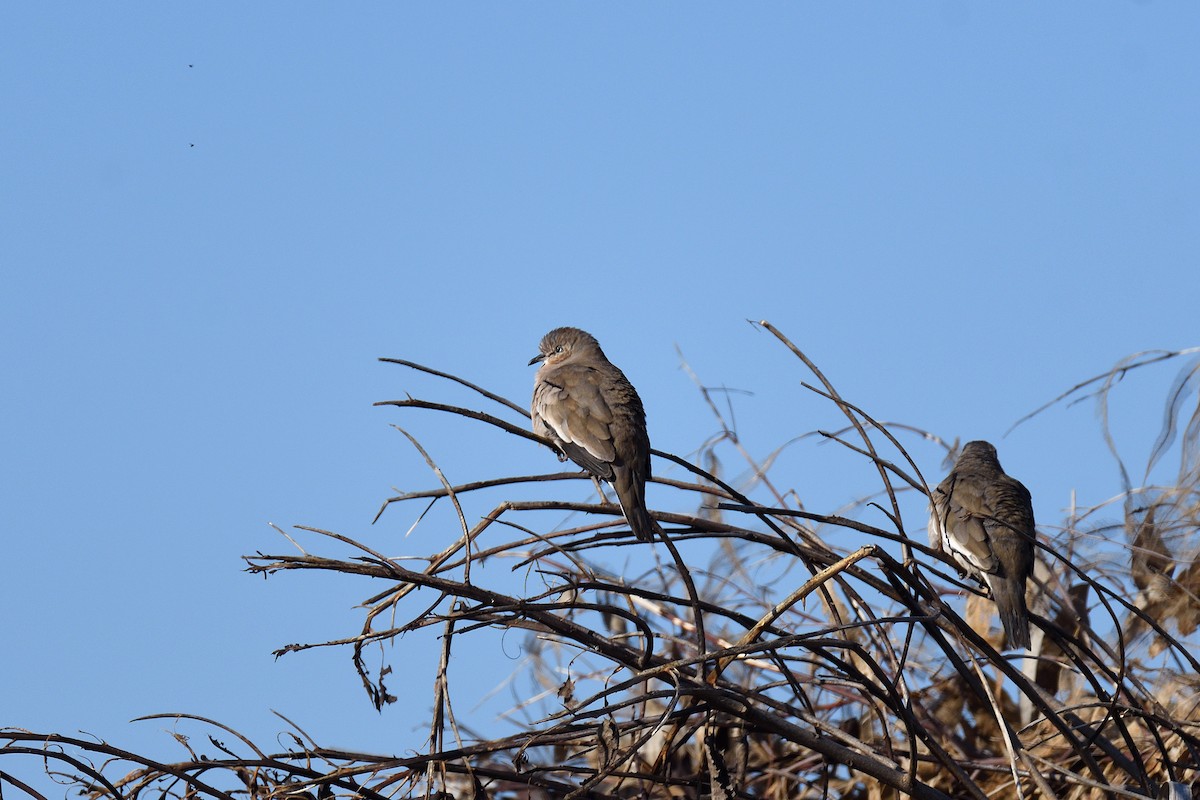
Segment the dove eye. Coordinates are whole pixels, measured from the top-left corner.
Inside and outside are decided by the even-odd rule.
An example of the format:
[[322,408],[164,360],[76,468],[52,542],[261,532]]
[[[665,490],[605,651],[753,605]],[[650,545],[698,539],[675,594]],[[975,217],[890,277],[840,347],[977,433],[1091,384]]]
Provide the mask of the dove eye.
[[560,346],[557,346],[554,352],[557,354],[562,354],[564,349],[563,346],[559,345]]

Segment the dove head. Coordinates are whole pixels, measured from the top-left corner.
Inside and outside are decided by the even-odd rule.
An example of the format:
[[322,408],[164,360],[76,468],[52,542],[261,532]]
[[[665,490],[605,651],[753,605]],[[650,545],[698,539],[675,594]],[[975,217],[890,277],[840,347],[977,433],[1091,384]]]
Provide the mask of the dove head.
[[573,327],[560,327],[551,331],[544,336],[539,345],[539,354],[529,361],[530,365],[541,362],[548,366],[565,364],[575,361],[590,360],[596,357],[606,360],[597,340],[589,333]]
[[963,447],[959,458],[988,463],[995,463],[998,467],[998,456],[996,448],[989,442],[981,440],[977,440],[966,443]]

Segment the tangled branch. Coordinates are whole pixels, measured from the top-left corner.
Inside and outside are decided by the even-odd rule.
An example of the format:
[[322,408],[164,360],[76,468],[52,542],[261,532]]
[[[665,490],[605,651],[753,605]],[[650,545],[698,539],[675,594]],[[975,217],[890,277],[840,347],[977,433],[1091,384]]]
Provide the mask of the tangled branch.
[[[288,751],[268,754],[234,731],[199,717],[174,716],[211,731],[205,753],[182,741],[187,758],[167,764],[90,740],[4,729],[2,754],[38,754],[50,773],[98,798],[366,797],[519,798],[695,797],[732,798],[882,797],[885,789],[919,798],[1158,796],[1200,780],[1200,718],[1195,640],[1200,561],[1177,555],[1200,510],[1200,421],[1182,425],[1183,463],[1173,485],[1124,491],[1129,556],[1099,570],[1081,525],[1096,509],[1076,510],[1058,535],[1043,536],[1028,600],[1036,630],[1031,654],[1003,652],[1003,636],[990,626],[991,603],[909,530],[924,530],[925,519],[905,520],[906,506],[923,510],[926,480],[900,440],[912,428],[879,422],[852,403],[775,327],[761,322],[818,380],[809,390],[835,406],[848,425],[819,435],[861,457],[879,479],[874,499],[835,515],[808,511],[796,492],[780,491],[739,442],[734,448],[754,477],[740,490],[722,477],[718,443],[735,441],[734,427],[706,394],[724,432],[692,460],[655,450],[662,510],[651,512],[667,535],[653,547],[635,541],[615,504],[544,497],[552,487],[591,486],[585,472],[493,476],[454,485],[414,435],[399,427],[436,478],[436,487],[391,496],[380,513],[450,501],[458,528],[449,545],[414,568],[346,535],[310,526],[298,530],[352,549],[351,556],[257,553],[245,559],[250,573],[335,572],[384,584],[365,599],[362,628],[336,641],[281,646],[279,656],[317,647],[347,647],[370,702],[380,710],[393,702],[386,646],[421,628],[440,631],[440,650],[428,747],[405,757],[350,753],[324,747],[293,725]],[[521,710],[532,720],[515,734],[468,738],[452,710],[452,650],[461,637],[496,629],[522,632],[538,645],[517,679],[530,685]],[[500,415],[525,414],[521,406],[458,377],[398,358],[385,361],[464,386],[500,409],[495,413],[409,397],[380,405],[439,414],[513,434],[520,446],[549,443]],[[630,547],[651,547],[660,560],[650,575],[632,579],[610,565]],[[1179,412],[1194,386],[1193,371],[1174,388],[1155,460],[1176,439]],[[509,586],[490,566],[502,560],[542,581],[536,592]],[[41,797],[16,777],[0,772],[0,782]],[[367,648],[378,649],[386,664],[368,669]],[[497,503],[477,499],[497,490],[512,497]],[[548,511],[571,524],[545,527]],[[961,615],[953,598],[965,590],[969,598]]]

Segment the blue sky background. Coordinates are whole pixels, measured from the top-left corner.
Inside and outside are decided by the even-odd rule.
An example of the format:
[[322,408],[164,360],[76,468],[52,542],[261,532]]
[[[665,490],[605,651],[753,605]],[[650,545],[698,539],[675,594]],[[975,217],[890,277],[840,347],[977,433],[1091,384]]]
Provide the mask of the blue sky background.
[[[525,403],[539,336],[562,323],[590,329],[643,394],[656,447],[691,454],[717,427],[678,361],[677,344],[704,381],[754,392],[734,399],[744,445],[760,458],[791,437],[841,424],[839,414],[798,386],[811,377],[774,339],[745,320],[771,319],[814,359],[847,397],[880,418],[998,444],[1005,467],[1031,487],[1042,529],[1051,532],[1071,498],[1098,503],[1121,489],[1090,406],[1054,409],[999,439],[1026,412],[1136,350],[1197,346],[1200,233],[1200,6],[1186,3],[856,4],[244,4],[74,3],[0,5],[0,355],[0,504],[3,670],[0,723],[43,731],[86,731],[132,749],[177,754],[161,723],[127,723],[138,714],[184,710],[218,719],[266,742],[283,726],[269,710],[289,715],[327,745],[396,752],[421,745],[437,654],[428,637],[406,639],[394,683],[403,700],[380,716],[369,707],[345,652],[314,651],[274,661],[274,647],[352,634],[361,622],[352,605],[381,588],[309,574],[260,579],[241,573],[243,553],[289,551],[267,522],[328,527],[394,554],[428,555],[457,535],[448,517],[430,517],[406,540],[411,508],[368,523],[393,488],[430,488],[434,479],[391,422],[419,436],[453,481],[558,468],[550,453],[510,437],[370,404],[408,393],[459,402],[469,396],[375,359],[389,355],[435,365]],[[806,439],[779,460],[776,483],[797,490],[812,510],[831,511],[877,487],[870,466]],[[1136,474],[1161,424],[1162,399],[1178,363],[1131,376],[1114,399],[1115,430]],[[518,643],[456,656],[465,693],[493,686],[517,664]],[[907,439],[928,478],[941,478],[941,451]],[[308,537],[313,551],[345,553]]]

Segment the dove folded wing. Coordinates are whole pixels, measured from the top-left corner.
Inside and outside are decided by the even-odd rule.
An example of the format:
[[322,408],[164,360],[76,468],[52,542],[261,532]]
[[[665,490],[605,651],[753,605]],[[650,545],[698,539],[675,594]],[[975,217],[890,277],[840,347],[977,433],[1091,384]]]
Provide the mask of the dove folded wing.
[[575,462],[600,478],[611,480],[613,476],[612,464],[617,458],[610,426],[613,414],[595,383],[584,379],[585,375],[575,374],[581,370],[565,367],[555,371],[553,382],[544,379],[536,386],[534,402],[534,430],[559,444],[564,453]]

